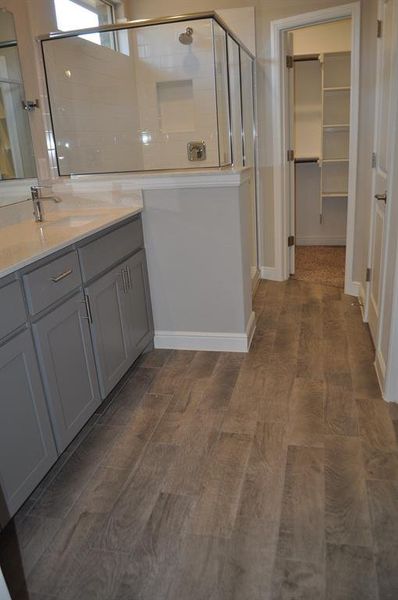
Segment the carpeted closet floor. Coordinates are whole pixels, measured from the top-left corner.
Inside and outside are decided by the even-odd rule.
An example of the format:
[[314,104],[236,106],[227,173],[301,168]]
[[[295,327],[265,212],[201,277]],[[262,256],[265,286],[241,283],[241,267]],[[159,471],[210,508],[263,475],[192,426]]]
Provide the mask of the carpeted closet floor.
[[298,280],[333,286],[339,288],[344,288],[345,258],[345,246],[296,246],[295,253],[295,273],[294,278]]

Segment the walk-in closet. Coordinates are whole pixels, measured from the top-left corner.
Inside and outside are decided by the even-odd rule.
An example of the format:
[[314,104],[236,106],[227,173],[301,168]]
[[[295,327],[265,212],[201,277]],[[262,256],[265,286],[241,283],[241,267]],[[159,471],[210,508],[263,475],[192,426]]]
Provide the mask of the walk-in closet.
[[295,203],[294,212],[296,237],[295,262],[292,270],[296,278],[344,287],[345,248],[347,231],[347,204],[349,189],[350,96],[351,90],[351,21],[347,19],[296,30],[293,32],[294,74],[293,104],[295,177]]

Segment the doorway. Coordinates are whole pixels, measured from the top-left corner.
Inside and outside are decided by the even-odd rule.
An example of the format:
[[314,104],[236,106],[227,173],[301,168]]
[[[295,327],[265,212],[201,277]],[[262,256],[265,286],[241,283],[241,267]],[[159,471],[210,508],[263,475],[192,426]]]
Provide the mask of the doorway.
[[358,2],[275,21],[271,25],[271,38],[273,57],[273,106],[275,117],[274,152],[274,178],[276,249],[276,269],[281,280],[287,279],[290,275],[342,287],[347,294],[358,295],[359,284],[353,280],[353,261],[357,158],[359,89],[359,53],[360,7]]
[[296,279],[344,288],[346,245],[349,151],[351,77],[351,19],[340,20],[297,29],[287,34],[292,36],[292,57],[289,66],[293,71],[293,77],[289,77],[290,104],[293,108],[291,139],[294,152],[292,169],[294,169],[290,219],[294,221],[290,227],[295,239],[295,250],[290,253],[290,274]]

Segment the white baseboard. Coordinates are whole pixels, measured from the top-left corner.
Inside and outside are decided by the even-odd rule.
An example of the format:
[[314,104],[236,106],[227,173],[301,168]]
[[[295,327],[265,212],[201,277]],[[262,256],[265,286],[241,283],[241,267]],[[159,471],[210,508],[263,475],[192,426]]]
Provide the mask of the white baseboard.
[[320,246],[324,245],[329,246],[346,246],[346,237],[336,237],[318,236],[320,237],[312,236],[307,237],[298,237],[296,240],[296,245],[299,246]]
[[266,279],[274,281],[283,281],[283,279],[278,271],[275,267],[269,267],[262,266],[260,269],[261,275],[261,279]]
[[358,282],[353,281],[345,284],[344,292],[345,294],[357,297],[359,296],[360,288],[360,283]]
[[375,362],[374,364],[381,391],[382,391],[383,397],[384,397],[385,376],[386,372],[386,367],[385,362],[383,357],[379,351],[376,352]]
[[254,273],[252,272],[251,284],[252,286],[252,296],[254,296],[256,292],[261,279],[259,269],[256,269]]
[[256,316],[254,311],[252,311],[247,325],[246,330],[247,348],[246,352],[248,352],[250,349],[253,338],[256,328]]
[[193,350],[204,351],[243,352],[248,352],[252,341],[256,326],[255,313],[252,311],[245,333],[192,332],[172,331],[155,331],[154,342],[155,348],[160,349]]
[[358,299],[360,306],[363,322],[368,322],[367,316],[366,313],[366,291],[362,283],[360,283],[359,290]]

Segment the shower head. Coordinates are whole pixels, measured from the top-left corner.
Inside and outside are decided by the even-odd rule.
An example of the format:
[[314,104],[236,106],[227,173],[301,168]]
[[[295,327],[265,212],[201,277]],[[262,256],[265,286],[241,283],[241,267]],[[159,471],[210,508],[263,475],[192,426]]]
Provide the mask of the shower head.
[[184,45],[188,45],[192,44],[193,38],[193,30],[191,27],[187,27],[185,31],[179,35],[179,41]]

